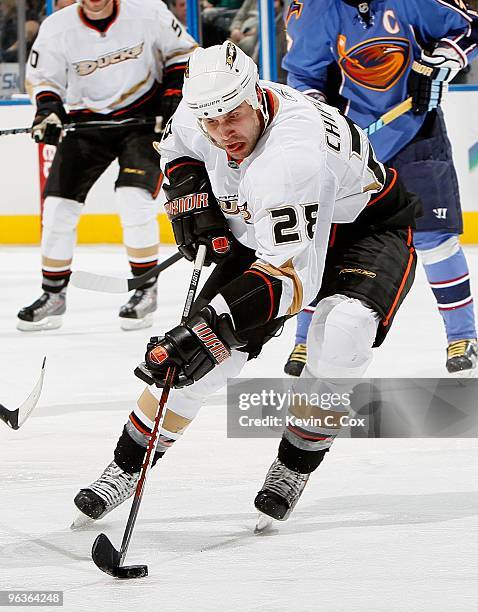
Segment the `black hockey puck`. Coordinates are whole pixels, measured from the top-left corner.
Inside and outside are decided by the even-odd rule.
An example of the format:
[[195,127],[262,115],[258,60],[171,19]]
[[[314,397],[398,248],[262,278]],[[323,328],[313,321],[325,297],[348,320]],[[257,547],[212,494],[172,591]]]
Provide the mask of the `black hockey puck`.
[[131,579],[140,578],[148,576],[148,565],[133,565],[131,566],[119,566],[113,569],[113,573],[114,577],[121,579]]

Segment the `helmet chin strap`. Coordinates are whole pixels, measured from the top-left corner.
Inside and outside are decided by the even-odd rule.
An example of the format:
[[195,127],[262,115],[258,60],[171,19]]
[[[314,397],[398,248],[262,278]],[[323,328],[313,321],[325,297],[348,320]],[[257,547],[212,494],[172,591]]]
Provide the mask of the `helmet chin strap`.
[[263,120],[264,125],[261,131],[261,136],[265,131],[269,124],[270,118],[269,110],[268,108],[266,94],[264,90],[257,84],[256,91],[261,91],[261,99],[259,109],[261,113]]

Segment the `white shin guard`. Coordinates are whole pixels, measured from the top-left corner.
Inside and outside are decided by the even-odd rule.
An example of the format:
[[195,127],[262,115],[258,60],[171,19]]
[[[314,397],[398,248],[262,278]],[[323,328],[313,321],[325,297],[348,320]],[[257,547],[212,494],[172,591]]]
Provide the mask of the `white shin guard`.
[[43,212],[42,227],[43,228],[41,245],[42,255],[45,257],[58,260],[68,260],[72,258],[76,241],[76,230],[83,207],[82,204],[76,201],[52,196],[48,196],[45,200]]
[[143,189],[135,187],[118,187],[116,191],[116,196],[123,229],[123,236],[124,244],[131,248],[144,248],[159,244],[159,231],[157,219],[158,207],[155,201],[150,193]]

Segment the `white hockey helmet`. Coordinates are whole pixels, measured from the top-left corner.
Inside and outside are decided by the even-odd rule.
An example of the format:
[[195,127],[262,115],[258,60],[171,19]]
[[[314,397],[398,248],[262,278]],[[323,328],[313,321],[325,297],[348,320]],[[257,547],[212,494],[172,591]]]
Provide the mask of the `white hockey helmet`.
[[258,71],[255,62],[231,41],[227,41],[221,45],[217,45],[204,49],[199,47],[190,58],[185,73],[183,89],[183,97],[190,109],[198,119],[204,119],[228,113],[245,101],[254,109],[260,109],[260,104],[256,88],[258,84]]

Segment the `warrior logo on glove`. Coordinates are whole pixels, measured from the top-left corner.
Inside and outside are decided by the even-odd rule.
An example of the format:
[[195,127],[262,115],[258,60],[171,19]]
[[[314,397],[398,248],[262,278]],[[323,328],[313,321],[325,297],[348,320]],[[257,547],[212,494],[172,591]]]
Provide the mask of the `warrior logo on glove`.
[[200,322],[192,327],[192,330],[203,343],[205,347],[210,353],[214,359],[218,364],[223,362],[223,361],[231,356],[230,351],[211,329],[204,322]]
[[165,203],[165,209],[169,219],[171,220],[178,215],[197,209],[207,208],[209,206],[208,199],[208,193],[194,193],[196,194],[191,194],[184,197],[180,197],[176,199]]

